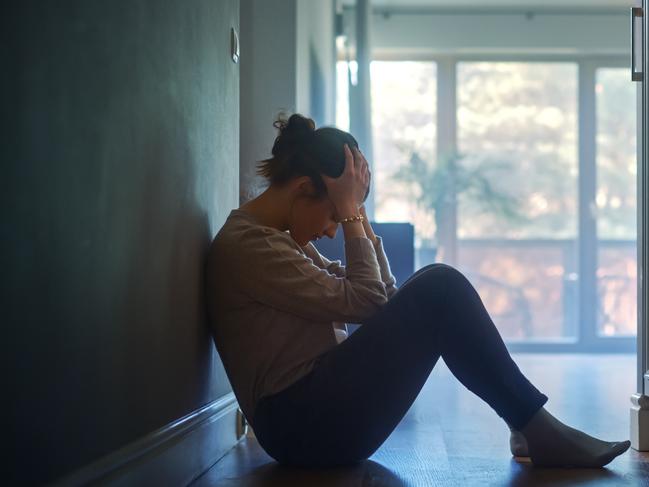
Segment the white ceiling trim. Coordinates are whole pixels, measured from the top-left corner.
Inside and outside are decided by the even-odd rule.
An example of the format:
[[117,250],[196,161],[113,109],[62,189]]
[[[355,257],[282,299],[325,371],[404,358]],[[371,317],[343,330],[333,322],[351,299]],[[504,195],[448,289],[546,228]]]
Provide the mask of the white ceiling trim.
[[[517,10],[524,9],[552,9],[569,10],[618,9],[627,9],[634,6],[634,0],[518,0],[403,0],[372,0],[372,6],[382,8],[420,8],[469,9],[513,9]],[[351,7],[355,5],[356,0],[342,0],[343,5]]]

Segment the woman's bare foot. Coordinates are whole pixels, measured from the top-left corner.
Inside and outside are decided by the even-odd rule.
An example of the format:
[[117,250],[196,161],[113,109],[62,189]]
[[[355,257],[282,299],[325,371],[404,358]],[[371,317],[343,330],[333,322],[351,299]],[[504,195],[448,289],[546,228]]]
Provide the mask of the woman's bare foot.
[[522,457],[528,457],[529,453],[527,441],[522,433],[513,429],[510,434],[510,450],[513,456]]
[[577,467],[602,467],[627,450],[630,446],[630,441],[612,442],[600,440],[568,426],[563,423],[550,414],[545,408],[541,408],[520,431],[526,439],[530,458],[534,466]]

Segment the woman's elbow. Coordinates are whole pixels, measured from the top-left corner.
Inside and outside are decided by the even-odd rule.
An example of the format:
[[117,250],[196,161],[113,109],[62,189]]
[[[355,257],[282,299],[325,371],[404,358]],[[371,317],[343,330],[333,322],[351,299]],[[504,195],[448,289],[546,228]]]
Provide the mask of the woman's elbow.
[[348,294],[349,300],[348,302],[349,310],[353,316],[348,317],[347,322],[355,323],[359,323],[373,315],[381,309],[388,301],[388,297],[385,286],[381,282],[376,285],[368,286],[357,288],[352,293]]
[[368,296],[365,304],[363,308],[364,314],[366,318],[372,315],[377,312],[388,302],[388,297],[384,287],[382,290],[378,289],[374,291]]

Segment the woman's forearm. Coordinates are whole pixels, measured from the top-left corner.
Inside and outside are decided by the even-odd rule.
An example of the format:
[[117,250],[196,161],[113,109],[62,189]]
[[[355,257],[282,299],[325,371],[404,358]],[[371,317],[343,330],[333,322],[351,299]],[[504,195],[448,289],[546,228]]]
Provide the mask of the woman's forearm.
[[364,219],[363,224],[367,237],[368,238],[374,243],[376,243],[376,237],[370,224],[369,221],[365,220]]
[[360,213],[362,214],[364,218],[362,222],[365,233],[367,237],[368,238],[374,243],[376,243],[376,236],[371,226],[368,218],[367,217],[364,205],[359,208]]
[[[381,279],[386,286],[386,291],[388,299],[395,294],[397,290],[395,278],[392,274],[386,257],[382,249],[380,255],[377,248],[377,257],[381,271]],[[359,210],[362,215],[363,215],[364,219],[362,223],[367,237],[372,241],[376,248],[378,240],[371,226],[363,205]]]

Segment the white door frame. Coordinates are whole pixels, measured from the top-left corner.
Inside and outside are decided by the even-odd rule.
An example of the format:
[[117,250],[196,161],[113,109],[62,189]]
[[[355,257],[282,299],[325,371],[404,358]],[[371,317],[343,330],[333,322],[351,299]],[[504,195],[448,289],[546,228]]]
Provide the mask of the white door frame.
[[[638,280],[638,317],[637,340],[637,392],[631,396],[630,425],[630,437],[633,448],[640,451],[649,451],[649,324],[647,314],[647,291],[644,277],[648,275],[649,249],[647,236],[649,211],[649,204],[647,200],[649,185],[647,149],[649,123],[646,118],[649,114],[649,94],[647,77],[644,73],[644,79],[637,85],[637,151],[638,169],[637,198],[638,230],[637,234]],[[636,57],[641,71],[646,74],[649,36],[647,35],[648,29],[647,0],[635,0],[636,7],[641,7],[644,14],[641,21],[635,24],[639,34],[631,43],[637,49],[641,48],[642,52],[640,58]],[[631,15],[631,23],[635,22]]]

